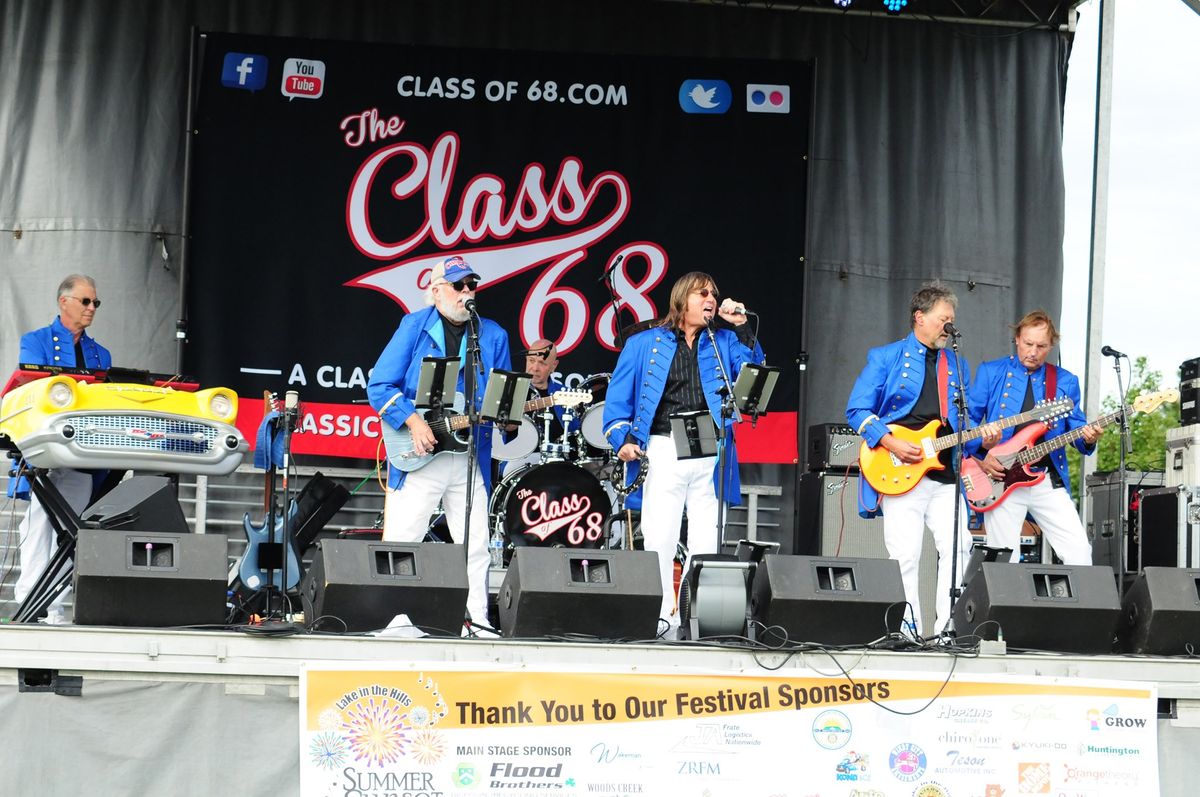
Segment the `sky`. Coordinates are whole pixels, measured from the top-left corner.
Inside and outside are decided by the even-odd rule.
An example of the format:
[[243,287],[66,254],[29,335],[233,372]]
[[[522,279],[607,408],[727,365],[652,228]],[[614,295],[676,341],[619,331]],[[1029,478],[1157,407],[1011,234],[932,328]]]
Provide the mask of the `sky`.
[[[1162,372],[1164,386],[1178,385],[1178,364],[1200,354],[1200,16],[1180,0],[1128,0],[1116,3],[1106,272],[1101,343],[1134,357],[1147,356],[1151,369]],[[1079,6],[1080,16],[1069,64],[1064,123],[1064,165],[1066,188],[1061,363],[1084,379],[1085,362],[1090,216],[1099,4],[1094,0]],[[1102,368],[1101,394],[1115,396],[1117,389],[1112,360],[1095,353],[1093,366]]]

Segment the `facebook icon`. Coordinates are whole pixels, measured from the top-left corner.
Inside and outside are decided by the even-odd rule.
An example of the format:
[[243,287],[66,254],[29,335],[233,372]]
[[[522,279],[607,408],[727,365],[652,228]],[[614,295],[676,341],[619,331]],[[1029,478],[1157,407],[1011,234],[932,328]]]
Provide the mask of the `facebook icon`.
[[256,91],[265,87],[267,78],[268,64],[267,58],[261,55],[227,52],[224,58],[221,79],[222,85],[233,88]]

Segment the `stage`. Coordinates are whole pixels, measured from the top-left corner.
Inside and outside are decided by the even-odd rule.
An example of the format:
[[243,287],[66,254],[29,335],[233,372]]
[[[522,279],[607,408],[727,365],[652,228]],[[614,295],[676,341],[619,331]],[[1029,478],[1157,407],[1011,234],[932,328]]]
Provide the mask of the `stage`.
[[299,685],[302,663],[477,669],[514,672],[582,668],[634,674],[717,673],[729,675],[840,676],[843,671],[862,683],[885,673],[925,678],[1015,676],[1055,679],[1097,679],[1155,684],[1159,694],[1158,755],[1162,794],[1190,794],[1190,758],[1200,746],[1200,659],[1019,653],[991,654],[859,650],[788,653],[693,643],[623,644],[497,640],[396,639],[363,636],[297,634],[273,637],[247,631],[172,630],[30,625],[0,626],[0,705],[7,720],[8,788],[19,794],[293,794],[299,791],[300,752],[298,740]]

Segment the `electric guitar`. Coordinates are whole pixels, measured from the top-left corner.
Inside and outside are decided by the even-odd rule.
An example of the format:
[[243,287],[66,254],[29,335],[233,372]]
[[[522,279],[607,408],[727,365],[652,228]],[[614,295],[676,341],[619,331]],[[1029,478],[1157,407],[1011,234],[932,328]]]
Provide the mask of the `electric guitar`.
[[[385,422],[381,424],[384,445],[390,465],[404,472],[411,472],[422,468],[437,455],[448,452],[461,453],[467,451],[468,439],[466,432],[470,424],[469,416],[462,414],[465,406],[465,397],[461,392],[456,394],[451,409],[444,409],[439,413],[435,410],[427,410],[424,417],[435,437],[434,451],[419,455],[415,452],[410,431],[406,425],[398,429]],[[589,391],[561,390],[549,396],[532,400],[524,404],[521,413],[530,413],[552,406],[572,407],[591,402],[593,394]]]
[[[1002,480],[994,480],[984,471],[979,460],[973,458],[965,459],[962,464],[962,479],[965,497],[971,507],[981,513],[998,507],[1015,489],[1035,485],[1046,478],[1046,470],[1031,470],[1030,466],[1051,452],[1069,445],[1082,437],[1083,426],[1044,442],[1034,444],[1047,430],[1045,423],[1035,423],[1015,433],[1013,437],[995,446],[988,452],[997,458],[1006,469]],[[1089,424],[1105,427],[1120,419],[1123,414],[1152,412],[1162,404],[1179,402],[1180,394],[1176,388],[1142,395],[1134,400],[1132,405],[1102,416]]]
[[[294,590],[300,580],[300,560],[293,545],[283,542],[284,516],[275,517],[273,530],[268,528],[272,517],[271,506],[274,498],[276,467],[272,459],[265,476],[263,503],[264,518],[262,524],[251,523],[249,512],[244,513],[243,526],[248,543],[236,568],[241,582],[249,589],[258,591],[269,583],[277,587],[282,579],[284,592]],[[264,391],[264,417],[273,412],[283,412],[283,407],[277,395],[270,391]],[[292,500],[287,513],[290,530],[295,531],[295,520],[298,509],[297,502]],[[284,575],[280,579],[281,568]],[[285,555],[280,555],[281,549]]]
[[[944,426],[940,420],[933,420],[920,429],[911,429],[895,424],[888,424],[889,431],[898,438],[918,446],[922,451],[923,459],[915,463],[904,462],[882,445],[871,448],[864,441],[860,447],[859,459],[861,474],[878,493],[885,495],[900,495],[913,489],[924,475],[931,470],[941,470],[945,467],[938,459],[939,452],[983,436],[980,427],[938,436],[939,428]],[[1001,430],[1030,421],[1050,421],[1059,416],[1065,416],[1073,407],[1072,399],[1064,398],[1041,402],[1031,409],[995,423]]]

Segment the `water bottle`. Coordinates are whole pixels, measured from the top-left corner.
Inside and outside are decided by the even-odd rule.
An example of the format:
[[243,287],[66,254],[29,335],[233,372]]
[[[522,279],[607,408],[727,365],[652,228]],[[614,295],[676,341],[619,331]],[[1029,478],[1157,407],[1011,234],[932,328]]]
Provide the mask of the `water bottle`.
[[493,532],[489,540],[490,563],[491,568],[498,569],[503,567],[504,537],[498,532]]

